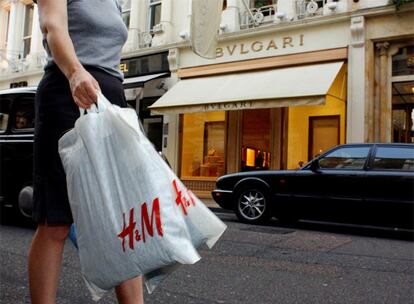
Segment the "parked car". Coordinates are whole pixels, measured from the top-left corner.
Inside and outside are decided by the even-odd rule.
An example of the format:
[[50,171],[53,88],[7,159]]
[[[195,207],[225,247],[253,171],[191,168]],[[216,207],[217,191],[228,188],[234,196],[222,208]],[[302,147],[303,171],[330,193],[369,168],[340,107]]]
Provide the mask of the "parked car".
[[[36,87],[24,87],[5,90],[0,90],[0,208],[10,207],[15,209],[24,217],[31,217],[33,201],[33,150],[35,111],[34,100],[36,91]],[[162,158],[169,164],[168,160],[162,152],[159,152]]]
[[32,210],[33,182],[33,149],[34,127],[34,99],[37,88],[31,87],[26,87],[0,91],[0,207],[15,207],[24,217],[30,217]]
[[214,199],[223,208],[233,210],[240,221],[253,224],[264,223],[274,216],[281,222],[294,222],[300,219],[381,226],[397,227],[409,229],[413,229],[414,215],[414,144],[377,144],[354,144],[340,145],[319,156],[298,170],[244,172],[225,175],[216,180],[216,189],[212,193]]

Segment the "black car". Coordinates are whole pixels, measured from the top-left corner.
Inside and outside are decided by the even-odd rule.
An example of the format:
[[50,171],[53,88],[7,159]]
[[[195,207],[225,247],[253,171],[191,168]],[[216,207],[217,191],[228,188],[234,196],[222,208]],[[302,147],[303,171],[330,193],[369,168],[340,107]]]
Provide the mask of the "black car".
[[[35,115],[35,107],[34,102],[36,91],[36,87],[26,87],[4,90],[0,90],[0,208],[8,207],[17,210],[24,217],[31,217],[33,201],[33,147]],[[165,155],[160,152],[161,157],[169,164]]]
[[281,222],[291,223],[301,219],[393,227],[409,229],[413,229],[414,215],[414,144],[377,144],[350,144],[337,146],[311,161],[299,170],[243,172],[225,175],[217,179],[216,188],[212,193],[214,199],[222,208],[234,210],[237,216],[242,222],[258,224],[267,222],[273,215]]
[[34,87],[26,87],[0,91],[0,207],[15,207],[24,217],[30,217],[32,208],[33,182],[33,149],[34,127],[34,101],[36,90]]

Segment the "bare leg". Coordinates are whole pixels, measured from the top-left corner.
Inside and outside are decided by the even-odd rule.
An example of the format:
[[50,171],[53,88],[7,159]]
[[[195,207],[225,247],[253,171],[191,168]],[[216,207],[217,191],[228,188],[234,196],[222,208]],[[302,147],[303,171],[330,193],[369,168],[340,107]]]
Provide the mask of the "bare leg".
[[142,277],[138,277],[129,280],[122,283],[118,286],[115,289],[118,301],[119,304],[143,304],[144,302],[143,298],[142,281]]
[[29,254],[29,285],[32,304],[54,304],[56,300],[56,293],[60,274],[62,255],[65,241],[70,229],[69,225],[48,226],[46,225],[43,224],[39,225],[32,241],[32,242]]

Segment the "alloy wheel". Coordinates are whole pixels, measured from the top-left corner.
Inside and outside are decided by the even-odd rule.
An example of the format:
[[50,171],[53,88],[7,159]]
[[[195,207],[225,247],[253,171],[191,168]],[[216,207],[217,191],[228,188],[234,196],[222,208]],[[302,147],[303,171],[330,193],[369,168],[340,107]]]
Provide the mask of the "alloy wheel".
[[258,219],[264,214],[266,207],[266,199],[263,193],[257,190],[249,190],[242,193],[239,198],[238,203],[238,207],[240,214],[248,220],[253,221]]

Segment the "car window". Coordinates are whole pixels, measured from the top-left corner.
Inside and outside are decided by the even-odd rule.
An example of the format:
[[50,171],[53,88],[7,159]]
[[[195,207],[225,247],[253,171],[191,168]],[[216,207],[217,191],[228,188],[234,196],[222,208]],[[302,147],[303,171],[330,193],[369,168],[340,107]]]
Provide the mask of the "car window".
[[322,157],[319,161],[320,168],[325,169],[363,169],[366,160],[370,149],[370,147],[343,147],[336,150]]
[[14,102],[14,120],[12,124],[13,131],[20,131],[34,128],[34,103],[33,98],[22,98]]
[[384,169],[387,170],[399,170],[414,171],[414,148],[408,147],[378,147],[375,155],[374,162],[372,168],[378,170]]
[[11,100],[0,95],[0,133],[4,132],[6,131],[9,119],[10,109]]

